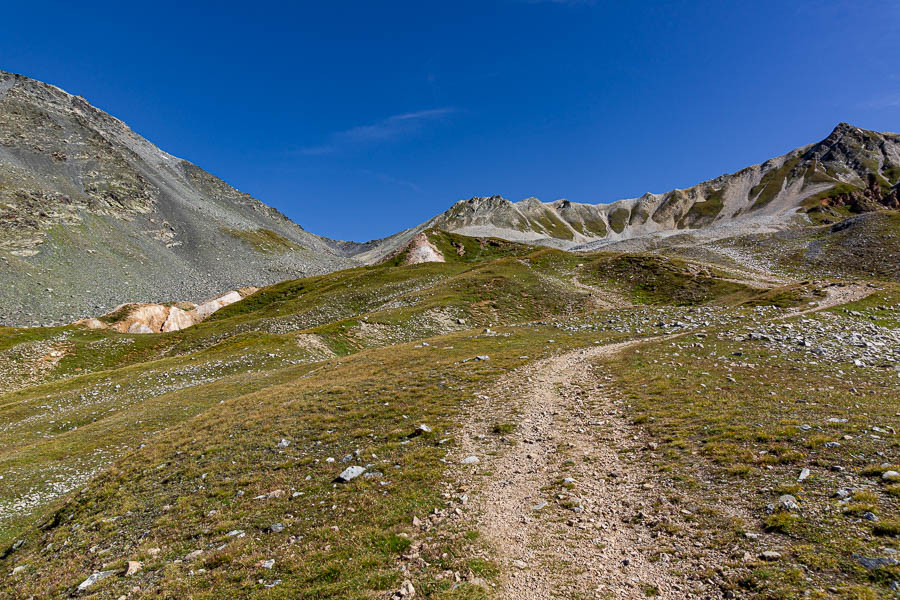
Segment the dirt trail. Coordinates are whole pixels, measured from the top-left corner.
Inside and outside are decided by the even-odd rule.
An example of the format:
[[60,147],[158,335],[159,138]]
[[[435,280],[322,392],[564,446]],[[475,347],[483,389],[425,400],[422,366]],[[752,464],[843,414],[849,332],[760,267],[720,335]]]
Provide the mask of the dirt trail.
[[633,303],[623,296],[612,291],[598,286],[591,286],[583,283],[578,280],[577,275],[571,276],[571,282],[576,288],[589,294],[589,301],[593,309],[600,310],[623,308],[633,306]]
[[790,311],[786,314],[777,320],[781,320],[791,318],[825,310],[837,306],[860,300],[874,293],[878,289],[869,286],[868,284],[857,283],[855,284],[832,284],[822,288],[827,296],[808,308]]
[[[606,394],[604,382],[610,380],[591,363],[643,341],[639,340],[577,351],[536,362],[510,373],[498,385],[492,398],[521,398],[518,414],[505,416],[517,425],[512,445],[489,433],[494,418],[500,420],[510,404],[484,396],[464,429],[461,456],[477,455],[482,462],[462,478],[476,481],[472,502],[480,531],[497,553],[504,573],[501,597],[520,600],[555,598],[645,598],[655,590],[659,598],[719,597],[720,592],[701,580],[689,580],[690,575],[675,576],[668,567],[667,554],[652,562],[656,544],[644,510],[667,503],[654,475],[636,462],[621,458],[620,449],[643,449],[637,429],[628,422],[623,403]],[[486,478],[477,477],[478,468],[491,471]],[[679,564],[682,573],[700,572],[691,569]],[[678,521],[678,508],[670,507]],[[710,562],[726,560],[720,556]]]
[[[671,340],[686,334],[676,334],[582,349],[528,364],[508,374],[466,414],[458,459],[476,455],[481,461],[473,467],[463,466],[459,474],[463,486],[471,487],[475,524],[495,553],[503,573],[498,596],[514,600],[558,598],[721,598],[726,596],[714,580],[701,574],[734,558],[705,549],[695,553],[690,524],[682,507],[671,504],[665,479],[650,471],[640,457],[649,447],[640,428],[632,423],[603,361],[634,345]],[[826,296],[813,306],[788,312],[775,320],[805,315],[866,297],[875,290],[865,284],[837,284],[824,287]],[[673,550],[659,551],[673,539],[661,540],[653,529],[660,524],[683,530]],[[515,431],[503,437],[490,431],[495,423],[515,423]],[[725,513],[746,518],[734,507],[717,507]],[[575,286],[596,293],[595,289],[572,279]]]

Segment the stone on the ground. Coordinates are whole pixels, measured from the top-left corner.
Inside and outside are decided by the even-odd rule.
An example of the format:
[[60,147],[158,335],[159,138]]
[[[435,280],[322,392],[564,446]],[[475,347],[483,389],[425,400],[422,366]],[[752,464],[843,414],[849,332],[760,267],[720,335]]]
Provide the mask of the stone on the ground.
[[365,472],[366,468],[359,466],[351,466],[342,471],[334,481],[340,483],[346,483],[352,480],[360,475]]
[[477,456],[471,456],[464,458],[461,462],[461,464],[477,464],[481,461],[480,460]]
[[413,433],[409,435],[410,438],[419,436],[428,433],[432,433],[432,428],[425,424],[421,424],[416,427]]
[[799,505],[797,499],[793,496],[789,494],[785,494],[780,496],[778,500],[778,508],[789,511],[799,510]]
[[781,554],[776,551],[763,551],[759,556],[762,560],[769,561],[776,561],[781,559]]
[[101,571],[92,573],[88,578],[78,585],[78,591],[82,591],[86,590],[93,585],[98,582],[116,573],[114,570],[108,570],[106,571]]
[[889,566],[895,566],[900,564],[900,561],[892,557],[867,557],[857,554],[853,554],[852,557],[861,565],[865,568],[871,570],[875,570]]

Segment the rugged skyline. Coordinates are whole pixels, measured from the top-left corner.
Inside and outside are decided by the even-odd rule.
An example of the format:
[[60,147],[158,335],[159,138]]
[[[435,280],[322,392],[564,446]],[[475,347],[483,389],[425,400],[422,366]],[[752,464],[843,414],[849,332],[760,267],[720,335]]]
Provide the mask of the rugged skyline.
[[[53,85],[0,71],[0,278],[5,284],[0,292],[0,323],[31,324],[71,321],[100,314],[124,302],[201,301],[232,289],[270,284],[285,279],[379,262],[399,251],[418,234],[430,228],[566,248],[597,248],[623,242],[690,232],[707,240],[758,232],[778,231],[799,222],[827,222],[852,213],[897,208],[900,182],[900,135],[867,131],[842,122],[825,139],[733,173],[686,188],[598,205],[559,201],[544,203],[533,197],[514,203],[499,196],[469,198],[411,228],[365,243],[337,241],[311,233],[276,210],[191,163],[166,153],[132,131],[126,124]],[[353,211],[344,206],[339,213],[353,219]]]
[[[420,4],[406,0],[380,5],[353,0],[337,3],[223,5],[212,11],[198,3],[163,4],[154,11],[99,2],[89,11],[75,4],[55,3],[51,12],[22,2],[8,8],[6,20],[15,24],[0,40],[1,68],[58,85],[120,119],[160,148],[191,162],[283,212],[309,230],[335,239],[370,240],[422,223],[461,198],[498,195],[517,201],[529,197],[593,204],[682,188],[764,161],[826,136],[839,121],[874,131],[900,130],[900,78],[894,57],[900,55],[898,8],[896,2],[676,3],[531,2],[516,0]],[[349,207],[352,218],[337,217],[333,206]],[[824,56],[818,49],[838,45],[841,50]],[[91,32],[76,44],[71,43],[74,32]]]

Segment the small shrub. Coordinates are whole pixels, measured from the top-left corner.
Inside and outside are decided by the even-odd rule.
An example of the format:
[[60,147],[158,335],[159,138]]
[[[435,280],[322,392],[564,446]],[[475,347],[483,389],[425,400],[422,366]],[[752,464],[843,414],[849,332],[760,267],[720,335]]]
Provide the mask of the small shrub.
[[764,521],[764,529],[770,532],[785,533],[789,533],[799,520],[797,516],[787,512],[777,512],[767,517]]
[[876,524],[873,528],[873,532],[875,535],[886,536],[891,536],[895,537],[900,535],[900,521],[896,520],[887,520]]

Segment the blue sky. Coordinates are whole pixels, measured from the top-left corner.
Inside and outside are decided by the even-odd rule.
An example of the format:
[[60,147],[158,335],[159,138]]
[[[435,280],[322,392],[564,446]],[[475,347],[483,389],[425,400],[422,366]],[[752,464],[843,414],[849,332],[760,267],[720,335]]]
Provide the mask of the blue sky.
[[873,130],[900,130],[900,8],[898,1],[814,2],[626,2],[575,0],[344,1],[279,3],[277,2],[15,3],[5,6],[0,46],[0,67],[56,84],[120,118],[165,150],[191,161],[279,209],[310,231],[335,238],[362,240],[383,236],[423,221],[463,198],[497,193],[516,201],[528,196],[598,203],[691,185],[823,138],[840,120]]

